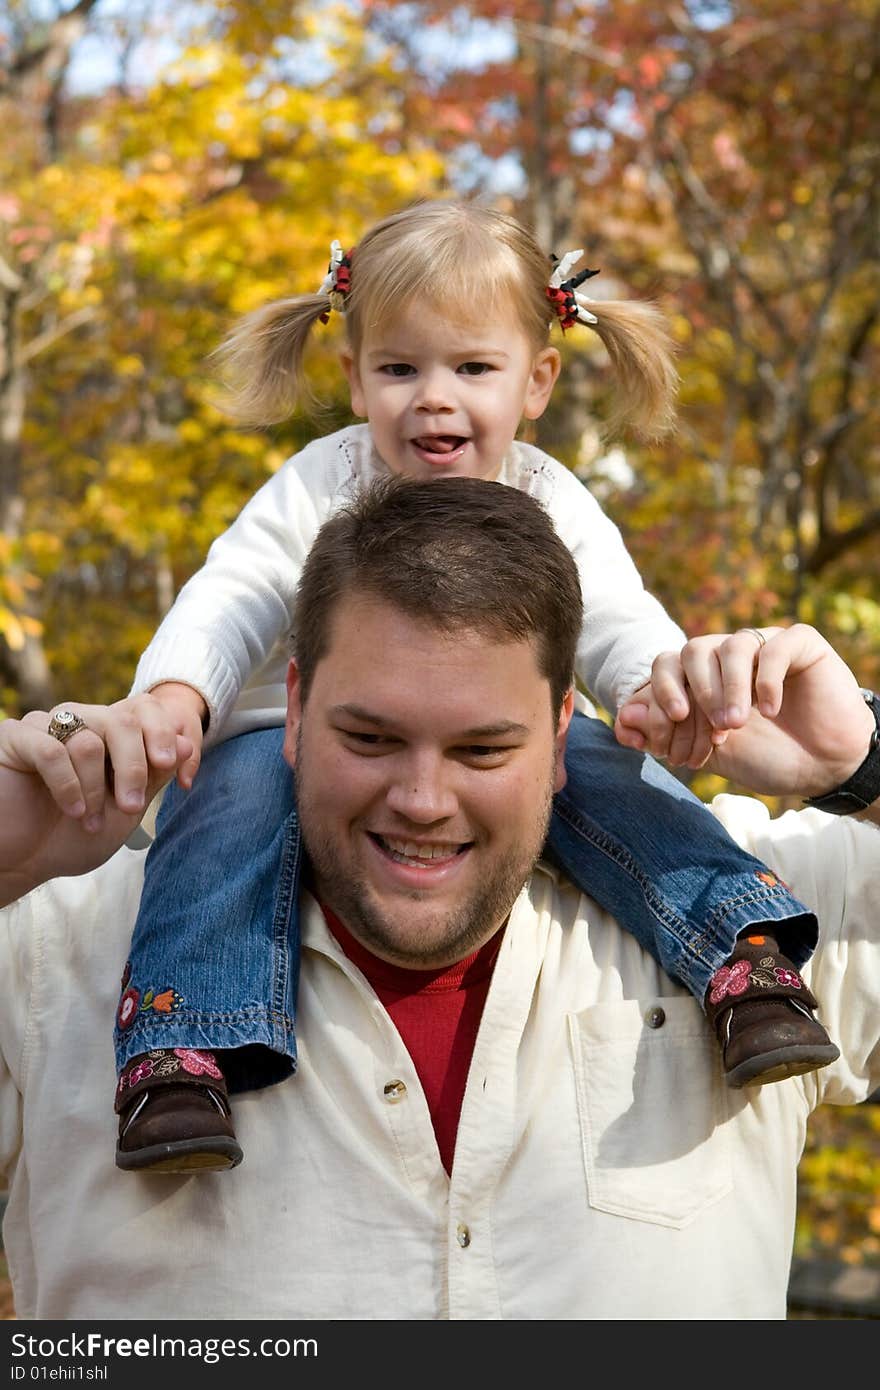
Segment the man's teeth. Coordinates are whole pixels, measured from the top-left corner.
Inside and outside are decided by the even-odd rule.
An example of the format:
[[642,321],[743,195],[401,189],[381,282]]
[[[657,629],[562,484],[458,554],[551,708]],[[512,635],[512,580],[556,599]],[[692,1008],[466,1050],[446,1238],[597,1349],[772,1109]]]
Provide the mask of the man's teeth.
[[412,842],[383,838],[383,842],[387,850],[402,857],[427,861],[451,857],[457,853],[460,847],[457,843],[453,844],[419,844]]

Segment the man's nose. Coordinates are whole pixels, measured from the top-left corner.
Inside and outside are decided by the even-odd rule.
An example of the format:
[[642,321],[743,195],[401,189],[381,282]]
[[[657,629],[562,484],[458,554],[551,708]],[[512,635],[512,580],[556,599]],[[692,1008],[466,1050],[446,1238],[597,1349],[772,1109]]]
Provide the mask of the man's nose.
[[405,819],[424,826],[454,816],[458,809],[458,800],[451,782],[450,770],[443,758],[430,755],[423,755],[405,760],[397,770],[386,795],[387,807]]

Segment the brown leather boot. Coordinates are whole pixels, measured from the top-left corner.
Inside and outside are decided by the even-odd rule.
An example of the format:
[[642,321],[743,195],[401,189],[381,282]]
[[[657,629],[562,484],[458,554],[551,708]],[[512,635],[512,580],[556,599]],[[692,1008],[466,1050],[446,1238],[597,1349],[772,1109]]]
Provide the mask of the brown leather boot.
[[125,1066],[118,1083],[115,1108],[120,1117],[115,1163],[120,1169],[172,1173],[220,1170],[237,1166],[244,1156],[237,1142],[231,1118],[226,1082],[214,1052],[187,1048],[158,1049],[133,1057]]
[[756,933],[739,939],[729,960],[712,976],[706,998],[706,1015],[714,1027],[722,1048],[725,1081],[732,1088],[770,1083],[820,1068],[836,1060],[840,1053],[814,1014],[819,1004],[790,960],[780,953],[774,937]]

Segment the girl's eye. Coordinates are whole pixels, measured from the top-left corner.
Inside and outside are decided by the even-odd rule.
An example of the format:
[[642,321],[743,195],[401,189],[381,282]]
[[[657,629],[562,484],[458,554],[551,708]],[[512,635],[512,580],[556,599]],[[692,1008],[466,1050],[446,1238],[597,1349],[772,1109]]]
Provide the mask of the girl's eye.
[[489,373],[493,369],[488,363],[474,362],[466,362],[459,367],[459,371],[463,374],[471,376],[481,376]]
[[409,375],[415,370],[411,365],[404,363],[390,363],[385,365],[380,369],[387,374],[396,377],[404,377]]

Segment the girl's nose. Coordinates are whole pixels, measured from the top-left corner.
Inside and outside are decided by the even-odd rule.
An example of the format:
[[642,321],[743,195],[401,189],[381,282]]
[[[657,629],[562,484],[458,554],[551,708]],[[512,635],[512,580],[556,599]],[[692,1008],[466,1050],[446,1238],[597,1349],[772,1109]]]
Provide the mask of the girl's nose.
[[449,412],[456,409],[447,373],[436,371],[422,373],[416,395],[416,408],[423,413]]

